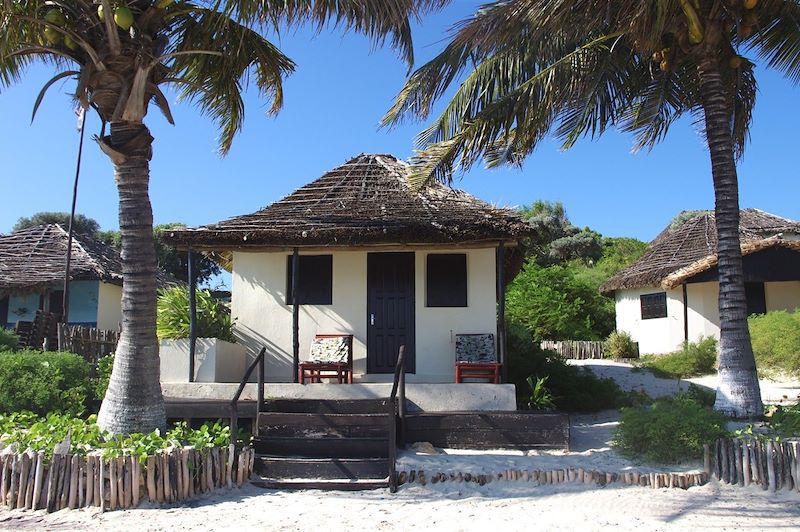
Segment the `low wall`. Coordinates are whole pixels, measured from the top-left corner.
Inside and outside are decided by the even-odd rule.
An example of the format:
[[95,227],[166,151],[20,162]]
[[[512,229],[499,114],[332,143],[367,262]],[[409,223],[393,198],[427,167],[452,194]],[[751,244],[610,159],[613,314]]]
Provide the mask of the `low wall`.
[[203,449],[177,448],[148,457],[140,462],[136,456],[108,458],[96,455],[55,454],[48,460],[43,452],[7,453],[0,455],[0,504],[13,509],[46,509],[51,512],[67,508],[73,509],[92,506],[107,510],[136,507],[144,500],[154,503],[173,503],[190,499],[201,493],[241,485],[249,480],[254,464],[254,450],[250,447],[237,451],[232,447]]
[[539,448],[552,449],[569,449],[569,416],[561,413],[544,413],[532,411],[520,412],[457,412],[443,413],[427,412],[411,414],[406,418],[406,442],[428,442],[435,447],[444,448],[485,449],[535,449]]
[[[517,411],[516,398],[514,384],[500,384],[470,383],[468,384],[406,384],[406,395],[409,411],[440,412],[465,411]],[[265,383],[265,399],[322,399],[335,400],[388,398],[391,392],[392,383],[351,384],[343,385],[326,383],[301,385],[299,384]],[[162,391],[165,397],[185,401],[193,399],[198,400],[230,401],[239,385],[223,383],[178,383],[162,382]],[[257,388],[256,384],[247,384],[240,399],[245,400],[256,400]]]

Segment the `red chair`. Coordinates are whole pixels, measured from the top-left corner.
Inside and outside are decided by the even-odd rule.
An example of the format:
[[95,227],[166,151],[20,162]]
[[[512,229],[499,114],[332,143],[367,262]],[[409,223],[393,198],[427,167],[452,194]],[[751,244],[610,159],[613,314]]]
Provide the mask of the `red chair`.
[[305,384],[307,380],[312,383],[320,383],[324,379],[334,380],[339,384],[345,383],[353,384],[352,353],[353,335],[331,334],[325,335],[321,334],[315,336],[311,346],[309,359],[300,363],[298,367],[298,380],[301,384]]
[[476,380],[485,380],[490,383],[500,384],[502,363],[497,362],[494,338],[494,334],[458,334],[456,340],[455,383],[464,383],[465,379]]

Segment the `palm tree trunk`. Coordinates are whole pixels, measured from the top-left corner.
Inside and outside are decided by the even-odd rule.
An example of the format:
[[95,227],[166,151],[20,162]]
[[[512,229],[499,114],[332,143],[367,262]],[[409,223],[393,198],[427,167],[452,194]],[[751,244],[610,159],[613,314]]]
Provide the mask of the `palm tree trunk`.
[[714,408],[738,418],[751,418],[763,415],[763,408],[754,357],[747,322],[747,310],[739,232],[738,176],[734,157],[730,106],[721,76],[718,56],[710,48],[701,59],[699,67],[700,83],[700,94],[704,111],[706,135],[712,163],[712,172],[715,196],[715,215],[718,244],[720,338],[719,381]]
[[122,245],[123,286],[122,305],[122,330],[107,391],[98,416],[98,424],[104,429],[116,434],[144,433],[166,428],[166,415],[160,384],[160,367],[156,329],[156,275],[157,267],[153,237],[153,219],[148,190],[152,138],[147,128],[141,123],[112,123],[110,136],[101,140],[101,146],[115,163],[115,177],[119,194],[119,220]]

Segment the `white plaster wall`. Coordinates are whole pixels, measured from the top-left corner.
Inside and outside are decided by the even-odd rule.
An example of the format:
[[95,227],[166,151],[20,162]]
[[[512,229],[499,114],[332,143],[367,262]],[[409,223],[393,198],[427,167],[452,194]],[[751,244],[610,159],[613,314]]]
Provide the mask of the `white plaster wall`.
[[[416,374],[408,374],[408,382],[453,382],[454,345],[452,335],[459,333],[494,333],[496,329],[495,312],[495,283],[494,248],[463,250],[467,255],[468,285],[468,308],[425,308],[425,256],[435,249],[416,250],[415,266],[416,358]],[[292,381],[292,307],[285,304],[287,252],[271,252],[253,253],[236,252],[233,256],[232,295],[232,314],[238,339],[254,355],[263,345],[268,348],[267,380],[273,382]],[[314,334],[346,333],[354,335],[353,351],[355,380],[366,382],[389,380],[392,375],[366,375],[367,299],[367,251],[333,251],[333,305],[300,305],[300,359],[306,359]]]
[[791,311],[800,308],[800,281],[788,281],[786,282],[775,282],[765,283],[765,294],[767,310],[784,310]]
[[[617,329],[629,332],[635,341],[639,341],[641,353],[665,353],[678,349],[684,339],[682,287],[667,292],[668,317],[659,319],[641,320],[640,295],[662,291],[657,287],[647,287],[633,290],[624,290],[616,292]],[[691,283],[687,285],[689,340],[697,341],[702,337],[712,336],[719,339],[720,335],[720,321],[718,301],[719,293],[719,282]],[[765,282],[765,293],[767,310],[793,310],[800,307],[800,281]]]
[[665,292],[662,288],[653,286],[627,290],[617,291],[615,295],[616,305],[616,320],[617,330],[628,332],[639,345],[640,354],[664,353],[675,350],[683,340],[683,309],[681,289],[667,291],[667,317],[641,320],[641,312],[640,295],[661,292]]
[[122,319],[121,309],[122,287],[117,285],[100,282],[97,308],[97,328],[107,330],[118,330]]

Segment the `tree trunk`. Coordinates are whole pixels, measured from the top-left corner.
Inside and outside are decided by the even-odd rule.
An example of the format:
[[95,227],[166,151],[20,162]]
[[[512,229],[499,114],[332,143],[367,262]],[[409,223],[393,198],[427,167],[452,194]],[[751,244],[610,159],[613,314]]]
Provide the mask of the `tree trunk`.
[[700,93],[705,117],[706,135],[711,158],[715,200],[719,286],[720,346],[718,386],[714,408],[737,418],[751,418],[763,415],[763,407],[748,327],[743,268],[739,235],[739,208],[737,171],[734,156],[730,106],[720,73],[719,56],[710,48],[701,59],[699,67]]
[[163,398],[160,386],[160,370],[156,332],[156,275],[157,267],[153,237],[153,216],[148,194],[149,172],[152,138],[147,128],[142,123],[111,123],[111,135],[100,140],[102,150],[110,156],[115,166],[115,177],[119,194],[119,221],[122,244],[121,256],[124,277],[122,299],[122,330],[107,391],[98,416],[98,425],[113,433],[150,432],[157,428],[163,431],[166,427],[166,418]]

